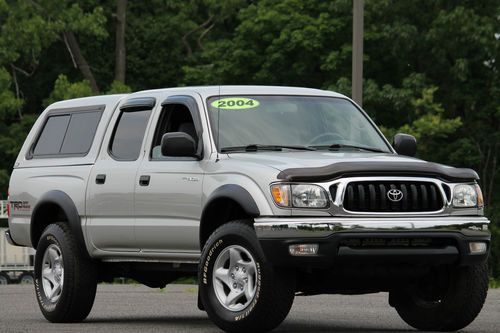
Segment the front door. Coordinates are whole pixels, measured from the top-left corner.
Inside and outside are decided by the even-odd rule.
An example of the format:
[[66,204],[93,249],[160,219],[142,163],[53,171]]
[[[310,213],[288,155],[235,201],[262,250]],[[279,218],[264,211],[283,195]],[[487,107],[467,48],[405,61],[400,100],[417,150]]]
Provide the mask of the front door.
[[161,154],[160,144],[163,134],[170,132],[184,132],[193,137],[199,147],[201,147],[202,129],[195,97],[183,96],[173,96],[166,100],[161,111],[153,120],[155,130],[149,139],[147,154],[140,166],[136,177],[135,194],[135,206],[137,247],[144,252],[167,252],[179,254],[184,253],[188,258],[199,253],[199,222],[201,214],[203,171],[201,166],[203,162],[193,157],[166,157]]

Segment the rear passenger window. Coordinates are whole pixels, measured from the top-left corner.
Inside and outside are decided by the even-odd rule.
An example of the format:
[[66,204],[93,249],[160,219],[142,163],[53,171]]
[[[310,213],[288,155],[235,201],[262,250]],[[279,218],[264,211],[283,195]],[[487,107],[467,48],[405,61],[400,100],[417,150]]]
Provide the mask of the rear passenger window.
[[32,151],[33,157],[70,156],[83,156],[87,154],[91,147],[96,130],[100,120],[101,115],[101,111],[79,112],[76,111],[69,114],[55,115],[49,115],[41,133]]
[[48,118],[35,146],[33,152],[33,156],[46,155],[54,155],[59,154],[70,119],[70,115],[63,115],[61,116],[52,116]]
[[86,112],[72,115],[61,150],[61,154],[83,154],[88,152],[92,144],[92,142],[100,120],[101,114],[100,112]]
[[115,128],[114,133],[110,146],[110,152],[113,157],[119,160],[125,160],[130,161],[135,160],[139,157],[143,139],[151,112],[151,110],[144,110],[142,111],[122,111]]

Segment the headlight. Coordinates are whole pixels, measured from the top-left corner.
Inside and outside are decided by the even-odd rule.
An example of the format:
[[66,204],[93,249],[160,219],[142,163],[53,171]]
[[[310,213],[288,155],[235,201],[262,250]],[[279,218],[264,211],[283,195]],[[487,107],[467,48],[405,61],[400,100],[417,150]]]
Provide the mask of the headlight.
[[315,185],[292,185],[292,203],[293,207],[304,208],[323,208],[328,206],[328,198],[327,194],[324,189],[319,186]]
[[[471,185],[462,184],[454,186],[453,197],[453,207],[474,207],[478,206],[478,202],[482,206],[482,195],[480,191],[479,186],[475,185]],[[478,190],[477,192],[476,187]]]
[[324,189],[318,185],[306,184],[298,184],[294,185],[284,184],[276,184],[271,186],[271,190],[274,201],[279,206],[284,207],[307,208],[324,208],[328,206],[328,195]]

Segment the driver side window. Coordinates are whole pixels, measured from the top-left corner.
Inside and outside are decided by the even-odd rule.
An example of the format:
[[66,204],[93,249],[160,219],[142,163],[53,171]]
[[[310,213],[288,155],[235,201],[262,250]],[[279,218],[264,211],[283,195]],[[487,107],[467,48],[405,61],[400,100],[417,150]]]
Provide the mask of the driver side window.
[[166,104],[164,107],[159,118],[152,144],[150,155],[151,160],[163,160],[178,159],[176,158],[166,157],[161,154],[161,141],[164,134],[174,132],[183,132],[191,136],[198,145],[198,138],[195,125],[190,110],[184,104]]

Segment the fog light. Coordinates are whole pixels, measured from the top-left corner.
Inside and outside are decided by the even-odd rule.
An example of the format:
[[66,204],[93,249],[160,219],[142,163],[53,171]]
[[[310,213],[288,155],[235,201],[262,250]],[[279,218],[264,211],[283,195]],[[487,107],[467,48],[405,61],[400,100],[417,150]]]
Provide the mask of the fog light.
[[290,255],[295,256],[307,256],[316,255],[320,246],[317,244],[294,244],[289,246],[289,251]]
[[484,242],[471,242],[469,243],[470,253],[473,254],[482,254],[486,253],[487,248],[487,244]]

